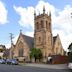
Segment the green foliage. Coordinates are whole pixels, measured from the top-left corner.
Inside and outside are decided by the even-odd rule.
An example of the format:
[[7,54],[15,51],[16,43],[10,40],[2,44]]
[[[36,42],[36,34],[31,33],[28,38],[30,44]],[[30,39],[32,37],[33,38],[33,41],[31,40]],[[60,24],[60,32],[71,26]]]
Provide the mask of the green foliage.
[[72,52],[70,52],[68,56],[69,56],[69,62],[72,62]]
[[72,43],[71,43],[68,48],[70,53],[71,51],[72,53]]
[[41,59],[42,57],[42,53],[40,49],[34,48],[33,48],[30,54],[30,58],[35,58],[35,62],[36,60],[37,59]]
[[40,49],[37,49],[37,59],[41,59],[42,57],[42,53]]
[[35,58],[36,56],[36,48],[33,48],[30,54],[31,59],[32,58]]

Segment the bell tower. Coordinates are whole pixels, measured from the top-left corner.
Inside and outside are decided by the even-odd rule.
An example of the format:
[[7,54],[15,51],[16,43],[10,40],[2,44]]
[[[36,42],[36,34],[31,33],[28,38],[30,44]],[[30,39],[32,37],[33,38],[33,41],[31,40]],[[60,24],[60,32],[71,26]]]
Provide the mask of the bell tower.
[[52,52],[53,41],[52,36],[52,32],[51,19],[51,12],[48,12],[48,14],[45,13],[45,5],[43,8],[43,13],[38,15],[37,16],[35,10],[34,13],[34,47],[36,48],[40,48],[43,54],[43,57],[47,57],[46,58],[50,55],[52,54]]

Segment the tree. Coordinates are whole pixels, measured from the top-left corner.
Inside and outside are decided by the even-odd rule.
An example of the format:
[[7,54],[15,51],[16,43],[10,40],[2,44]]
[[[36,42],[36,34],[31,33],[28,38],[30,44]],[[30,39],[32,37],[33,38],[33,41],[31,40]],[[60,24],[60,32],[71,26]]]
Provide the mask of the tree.
[[71,43],[68,48],[69,52],[72,52],[72,43]]
[[35,58],[36,56],[36,48],[32,48],[32,50],[30,54],[30,58]]
[[69,58],[69,62],[72,62],[72,52],[70,52],[68,56]]
[[3,54],[4,59],[5,58],[8,58],[9,57],[9,53],[10,49],[6,49]]
[[42,53],[40,49],[37,49],[37,59],[39,59],[39,61],[42,57]]
[[72,62],[72,43],[71,43],[68,48],[69,52],[68,51],[69,62]]
[[30,58],[34,58],[35,59],[35,63],[38,58],[40,60],[42,57],[42,53],[40,49],[34,48],[33,48],[30,54]]

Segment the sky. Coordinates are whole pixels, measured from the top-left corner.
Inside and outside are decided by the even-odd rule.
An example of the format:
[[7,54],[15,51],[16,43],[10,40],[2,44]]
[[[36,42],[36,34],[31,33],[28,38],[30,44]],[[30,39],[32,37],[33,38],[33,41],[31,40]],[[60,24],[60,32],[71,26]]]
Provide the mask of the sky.
[[13,40],[14,44],[15,44],[19,35],[21,29],[22,31],[22,33],[26,35],[31,36],[33,37],[34,31],[34,11],[35,9],[37,16],[40,12],[41,15],[43,8],[43,6],[45,6],[46,12],[47,14],[50,10],[51,11],[52,17],[51,16],[52,20],[52,32],[53,36],[57,36],[55,35],[59,34],[62,44],[63,47],[66,52],[69,45],[72,41],[72,19],[71,15],[72,11],[72,0],[0,0],[0,44],[5,45],[8,49],[10,46],[10,33],[12,33],[14,38]]

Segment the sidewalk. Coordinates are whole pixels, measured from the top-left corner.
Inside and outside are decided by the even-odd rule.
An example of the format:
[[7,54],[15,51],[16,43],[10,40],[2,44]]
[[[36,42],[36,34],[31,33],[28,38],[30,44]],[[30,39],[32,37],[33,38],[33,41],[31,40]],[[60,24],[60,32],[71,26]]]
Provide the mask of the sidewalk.
[[56,69],[68,69],[67,64],[53,64],[55,65],[51,64],[38,64],[28,63],[24,63],[26,64],[22,64],[22,66],[26,66],[37,67],[43,68]]

